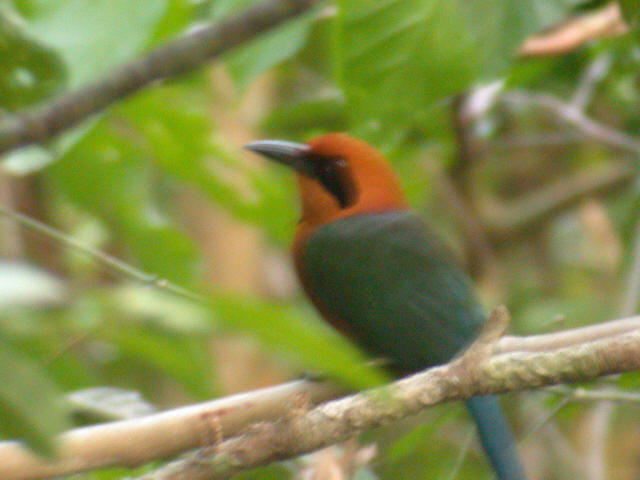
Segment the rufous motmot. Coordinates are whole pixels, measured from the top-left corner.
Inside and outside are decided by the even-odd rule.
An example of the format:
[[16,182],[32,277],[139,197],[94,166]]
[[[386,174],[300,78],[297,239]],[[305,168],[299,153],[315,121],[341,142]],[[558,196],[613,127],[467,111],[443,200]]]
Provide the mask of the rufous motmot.
[[[293,168],[297,174],[303,213],[293,245],[295,267],[304,290],[325,319],[371,354],[386,359],[395,375],[405,375],[447,362],[472,342],[487,318],[476,298],[469,279],[450,257],[447,250],[422,219],[410,209],[396,177],[383,156],[368,144],[344,134],[327,134],[303,144],[276,140],[255,141],[247,145],[248,149]],[[500,480],[521,480],[525,477],[512,434],[496,397],[484,396],[465,401],[476,423],[482,444]]]

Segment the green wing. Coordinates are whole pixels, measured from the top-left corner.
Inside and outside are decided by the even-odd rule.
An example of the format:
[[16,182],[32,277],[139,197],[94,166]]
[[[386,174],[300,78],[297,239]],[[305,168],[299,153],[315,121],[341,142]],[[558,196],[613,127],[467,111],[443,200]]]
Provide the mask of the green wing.
[[447,251],[416,213],[403,211],[378,214],[362,215],[343,219],[321,227],[307,243],[303,260],[304,280],[314,299],[338,324],[347,325],[349,335],[372,354],[389,359],[402,371],[411,372],[448,361],[460,350],[473,340],[484,320],[485,316],[474,295],[468,278],[451,259]]

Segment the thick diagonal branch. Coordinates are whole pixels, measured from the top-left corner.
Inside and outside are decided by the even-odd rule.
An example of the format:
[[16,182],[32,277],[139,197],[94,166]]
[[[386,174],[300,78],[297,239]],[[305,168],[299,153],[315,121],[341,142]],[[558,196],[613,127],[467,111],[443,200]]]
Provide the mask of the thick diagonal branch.
[[0,123],[0,154],[26,145],[46,142],[65,130],[77,124],[91,115],[101,111],[113,103],[137,91],[155,81],[177,76],[193,70],[213,58],[304,11],[316,4],[317,0],[267,0],[251,7],[241,13],[219,23],[197,29],[148,54],[144,57],[123,65],[96,82],[60,97],[43,107],[30,110],[13,117],[8,117]]
[[[0,442],[0,478],[7,480],[40,479],[114,466],[135,466],[157,459],[173,456],[191,449],[216,444],[221,439],[228,439],[217,448],[217,452],[228,452],[266,437],[257,437],[260,427],[232,440],[252,423],[259,422],[279,429],[293,418],[282,420],[291,411],[301,412],[300,419],[306,415],[305,409],[341,395],[340,391],[324,383],[294,382],[283,385],[152,415],[141,418],[81,428],[64,433],[59,438],[59,458],[47,461],[38,457],[17,442]],[[459,380],[460,363],[451,377],[451,366],[436,369],[407,381],[413,390],[430,392],[436,379],[450,385],[445,393],[441,386],[433,393],[436,402],[454,399],[465,388],[519,389],[566,380],[592,378],[602,374],[636,368],[640,357],[640,316],[624,319],[583,328],[527,337],[503,337],[494,345],[498,354],[487,361],[485,366],[474,372],[479,379],[477,383],[469,376]],[[354,429],[351,435],[376,422],[388,421],[385,405],[376,411],[370,404],[360,427]],[[429,405],[418,398],[402,400],[402,393],[397,407],[403,416]],[[237,456],[232,458],[239,468],[247,468],[268,460],[271,450],[259,452],[262,457],[246,462]],[[360,395],[336,404],[340,409],[349,404],[353,418],[360,418],[353,408],[370,397]],[[191,463],[180,461],[169,468],[197,470]],[[330,442],[336,433],[325,432],[322,442]],[[213,459],[220,473],[221,456]],[[398,384],[399,392],[405,392],[404,381]],[[160,470],[157,478],[169,478]],[[390,399],[397,396],[392,386]],[[420,379],[427,379],[423,387],[419,385]],[[618,360],[628,354],[627,362]],[[289,454],[293,456],[299,450],[293,449]],[[341,430],[347,436],[348,426]],[[316,435],[316,431],[309,431],[310,436]],[[243,444],[241,438],[250,439]]]
[[260,424],[248,430],[245,434],[229,440],[207,451],[200,451],[139,478],[139,480],[200,480],[225,479],[243,470],[316,450],[325,446],[341,442],[363,431],[386,425],[436,404],[477,395],[494,394],[560,383],[583,381],[599,376],[640,369],[640,330],[627,334],[550,352],[530,353],[525,352],[497,355],[478,365],[476,371],[464,373],[455,362],[442,367],[438,367],[397,382],[390,386],[329,402],[297,416],[288,416],[277,421]]

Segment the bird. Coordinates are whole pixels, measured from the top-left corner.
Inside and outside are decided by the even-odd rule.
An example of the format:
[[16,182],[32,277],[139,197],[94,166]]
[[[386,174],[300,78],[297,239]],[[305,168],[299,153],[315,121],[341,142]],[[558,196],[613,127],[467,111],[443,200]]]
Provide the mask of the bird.
[[[244,148],[292,168],[296,173],[301,205],[301,216],[292,246],[293,262],[303,290],[324,319],[370,354],[382,360],[393,375],[401,377],[450,361],[474,341],[486,320],[486,314],[474,293],[471,280],[456,263],[446,247],[423,218],[412,210],[390,165],[379,151],[363,141],[342,133],[329,133],[303,143],[280,140],[260,140],[249,143]],[[482,446],[499,480],[522,480],[526,478],[513,435],[496,396],[478,396],[465,401],[476,424]]]

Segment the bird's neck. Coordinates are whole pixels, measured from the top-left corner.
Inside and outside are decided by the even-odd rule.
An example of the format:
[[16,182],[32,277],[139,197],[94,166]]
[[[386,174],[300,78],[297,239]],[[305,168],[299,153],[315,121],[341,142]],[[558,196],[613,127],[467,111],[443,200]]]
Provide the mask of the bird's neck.
[[298,175],[298,181],[302,210],[298,230],[308,234],[323,225],[348,217],[365,214],[379,213],[394,210],[404,210],[409,208],[408,203],[394,176],[390,173],[385,176],[372,177],[367,183],[366,188],[357,189],[354,203],[345,207],[340,205],[336,198],[330,193],[318,182],[303,175]]

